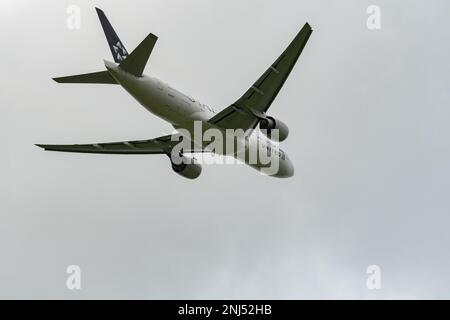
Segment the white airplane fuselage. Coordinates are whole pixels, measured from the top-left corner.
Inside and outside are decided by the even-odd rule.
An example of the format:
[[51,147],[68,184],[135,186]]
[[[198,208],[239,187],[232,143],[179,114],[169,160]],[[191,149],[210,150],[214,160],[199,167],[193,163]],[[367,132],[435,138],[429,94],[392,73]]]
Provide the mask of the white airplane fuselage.
[[[113,78],[131,95],[144,107],[153,114],[170,123],[176,129],[184,129],[190,132],[190,137],[194,136],[194,121],[201,121],[204,129],[212,128],[221,130],[226,135],[225,130],[219,128],[208,122],[215,114],[215,111],[211,108],[169,86],[163,82],[156,78],[147,76],[137,77],[123,70],[116,64],[105,60],[105,66]],[[264,146],[268,146],[277,157],[278,162],[276,172],[265,170],[268,166],[267,163],[262,163],[257,157],[256,161],[250,161],[249,157],[240,157],[235,153],[228,154],[256,169],[271,176],[283,178],[293,176],[294,172],[294,167],[285,152],[280,149],[278,145],[272,142],[258,131],[250,136],[248,145],[250,146],[263,142]],[[206,147],[209,143],[205,142],[203,146]]]

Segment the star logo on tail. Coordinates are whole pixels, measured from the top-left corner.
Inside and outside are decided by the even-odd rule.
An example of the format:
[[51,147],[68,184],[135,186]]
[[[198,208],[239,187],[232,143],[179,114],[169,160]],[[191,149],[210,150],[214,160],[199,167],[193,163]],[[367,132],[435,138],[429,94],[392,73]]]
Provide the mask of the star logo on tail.
[[118,61],[122,62],[128,55],[128,53],[120,41],[118,41],[116,45],[113,45],[114,52],[116,53],[117,59]]

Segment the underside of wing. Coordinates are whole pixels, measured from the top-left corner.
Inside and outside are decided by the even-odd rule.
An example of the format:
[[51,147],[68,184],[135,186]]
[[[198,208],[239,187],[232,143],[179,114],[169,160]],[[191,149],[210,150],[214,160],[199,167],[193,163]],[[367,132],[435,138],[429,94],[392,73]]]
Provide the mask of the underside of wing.
[[53,80],[59,83],[64,83],[95,84],[118,84],[113,78],[108,71],[100,71],[102,72],[97,72],[85,74],[55,78]]
[[312,32],[310,25],[307,22],[285,51],[281,55],[253,85],[244,95],[233,104],[208,121],[226,129],[242,129],[246,130],[255,128],[261,118],[269,108],[281,89],[296,63]]
[[[37,144],[36,146],[40,147],[48,151],[71,152],[78,153],[110,154],[165,154],[169,155],[174,147],[180,142],[180,135],[169,135],[154,139],[146,140],[105,143],[87,144],[63,145],[51,145]],[[189,149],[184,148],[182,153],[192,153],[203,152],[202,148],[196,148],[193,146]]]

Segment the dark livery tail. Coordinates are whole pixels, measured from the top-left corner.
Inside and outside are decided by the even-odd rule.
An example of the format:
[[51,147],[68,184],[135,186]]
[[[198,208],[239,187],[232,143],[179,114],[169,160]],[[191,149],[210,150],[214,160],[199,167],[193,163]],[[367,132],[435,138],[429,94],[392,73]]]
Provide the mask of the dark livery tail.
[[[153,49],[158,38],[154,34],[149,34],[136,48],[130,55],[110,23],[102,9],[96,8],[97,13],[109,45],[114,61],[119,64],[119,67],[125,71],[137,77],[141,77]],[[97,72],[70,76],[54,78],[53,80],[59,83],[79,83],[102,84],[117,84],[116,80],[112,77],[108,71]]]
[[116,63],[120,63],[128,57],[128,53],[122,42],[116,33],[106,16],[104,12],[100,8],[96,8],[97,13],[99,18],[106,37],[113,57]]

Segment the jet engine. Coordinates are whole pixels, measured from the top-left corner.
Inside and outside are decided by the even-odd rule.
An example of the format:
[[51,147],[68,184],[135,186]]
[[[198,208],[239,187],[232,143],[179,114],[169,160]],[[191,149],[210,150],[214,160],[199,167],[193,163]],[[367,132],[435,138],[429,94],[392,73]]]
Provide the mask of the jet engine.
[[278,135],[279,135],[277,140],[281,142],[285,140],[288,136],[289,134],[289,130],[288,126],[281,121],[272,117],[267,117],[260,120],[259,127],[262,131],[264,135],[266,135],[269,139],[274,140],[276,140],[274,136],[272,139],[272,130],[278,129]]
[[172,159],[171,161],[172,169],[179,175],[189,179],[195,179],[199,177],[202,171],[202,168],[200,164],[199,165],[195,159],[196,158],[190,158],[183,156],[181,156],[181,157],[177,159],[176,164]]

